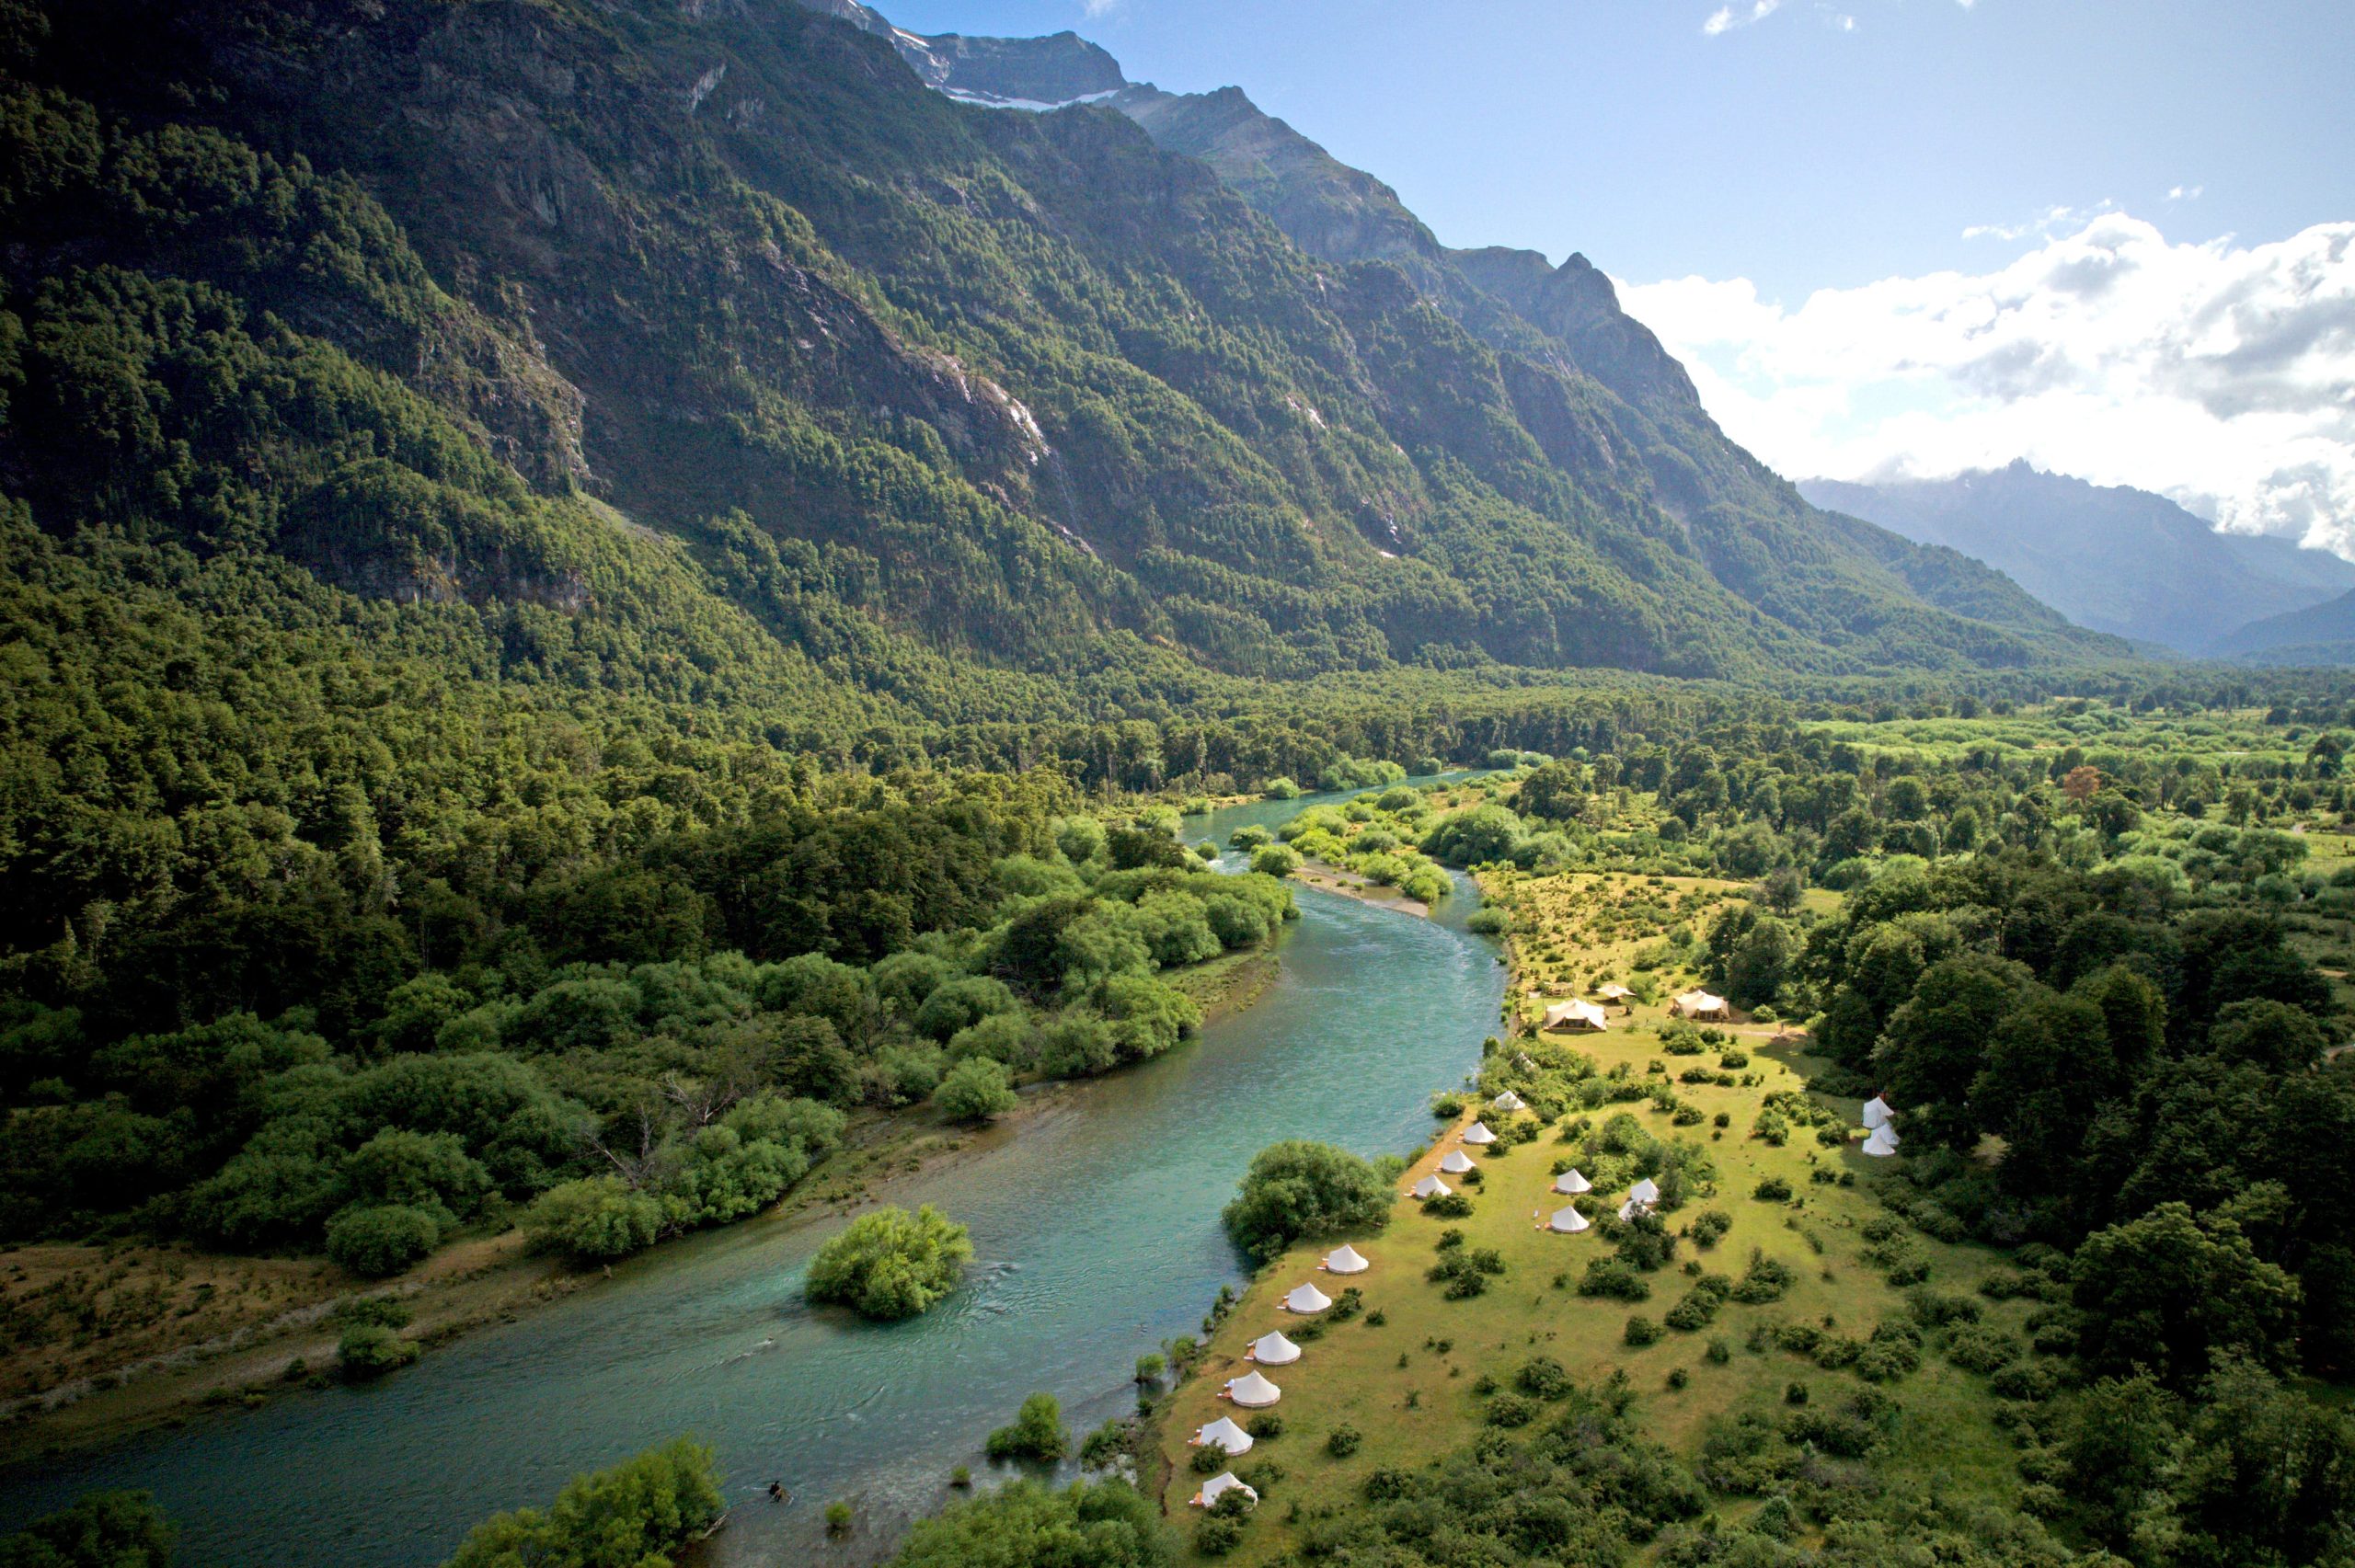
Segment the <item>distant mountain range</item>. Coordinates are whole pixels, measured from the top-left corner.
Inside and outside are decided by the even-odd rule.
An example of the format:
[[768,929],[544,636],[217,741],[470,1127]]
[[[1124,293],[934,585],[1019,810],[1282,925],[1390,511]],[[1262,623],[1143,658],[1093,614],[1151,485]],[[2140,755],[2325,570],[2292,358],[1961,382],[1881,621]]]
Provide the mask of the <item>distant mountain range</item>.
[[1923,544],[1943,545],[1988,564],[2080,625],[2197,655],[2248,654],[2278,645],[2284,635],[2307,644],[2355,638],[2355,606],[2339,611],[2335,638],[2317,608],[2355,588],[2355,563],[2281,539],[2223,533],[2164,497],[2133,488],[2098,486],[2016,462],[2003,469],[1966,473],[1951,478],[1866,485],[1819,479],[1800,481],[1799,489],[1816,506],[1858,517]]

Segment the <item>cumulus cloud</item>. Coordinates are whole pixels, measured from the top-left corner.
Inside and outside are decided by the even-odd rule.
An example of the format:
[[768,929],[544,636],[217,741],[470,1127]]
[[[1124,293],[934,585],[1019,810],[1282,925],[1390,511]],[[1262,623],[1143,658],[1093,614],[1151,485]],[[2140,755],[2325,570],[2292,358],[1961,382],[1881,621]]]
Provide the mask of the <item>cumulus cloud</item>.
[[1993,272],[1948,271],[1815,292],[1795,309],[1762,299],[1749,280],[1687,279],[1621,288],[1626,305],[1690,366],[1706,404],[1732,436],[1785,474],[1855,479],[1944,475],[2025,458],[2050,470],[2161,491],[2233,531],[2298,535],[2355,558],[2355,223],[2319,224],[2275,244],[2170,244],[2154,223],[2106,211],[2056,231],[2049,221],[2024,256]]

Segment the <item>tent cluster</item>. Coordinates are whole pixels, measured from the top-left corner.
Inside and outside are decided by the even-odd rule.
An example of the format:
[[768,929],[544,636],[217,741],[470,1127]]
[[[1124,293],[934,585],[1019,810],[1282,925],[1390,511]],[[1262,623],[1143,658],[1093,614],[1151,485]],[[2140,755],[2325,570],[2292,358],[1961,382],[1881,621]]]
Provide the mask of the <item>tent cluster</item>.
[[[1281,1388],[1263,1374],[1258,1368],[1290,1366],[1302,1360],[1303,1348],[1280,1331],[1271,1331],[1248,1345],[1244,1356],[1254,1368],[1223,1385],[1220,1397],[1243,1409],[1257,1410],[1275,1405],[1281,1397]],[[1248,1432],[1230,1416],[1223,1416],[1195,1431],[1190,1442],[1194,1447],[1214,1447],[1232,1459],[1249,1452],[1255,1441]],[[1228,1491],[1239,1489],[1254,1506],[1259,1499],[1257,1493],[1228,1470],[1212,1477],[1190,1501],[1193,1505],[1208,1508]],[[1334,1303],[1311,1282],[1304,1282],[1287,1294],[1281,1304],[1283,1310],[1303,1316],[1324,1311]],[[1319,1260],[1319,1270],[1340,1275],[1361,1274],[1371,1267],[1370,1260],[1346,1242]]]
[[1862,1153],[1878,1158],[1895,1155],[1901,1141],[1893,1127],[1893,1111],[1878,1094],[1863,1105],[1862,1123],[1868,1135],[1862,1147]]

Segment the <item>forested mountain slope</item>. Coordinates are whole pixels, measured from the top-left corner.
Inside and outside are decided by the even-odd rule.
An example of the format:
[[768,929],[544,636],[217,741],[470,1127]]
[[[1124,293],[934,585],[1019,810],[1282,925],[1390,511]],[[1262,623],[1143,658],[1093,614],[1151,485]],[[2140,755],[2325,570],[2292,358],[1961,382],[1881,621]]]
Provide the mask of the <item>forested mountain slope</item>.
[[[1178,96],[1138,83],[1103,97],[1101,74],[1086,77],[1087,92],[1137,121],[1163,148],[1202,159],[1234,189],[1309,255],[1339,263],[1384,262],[1396,269],[1420,295],[1496,350],[1521,419],[1565,472],[1624,486],[1634,477],[1647,503],[1673,521],[1682,544],[1728,587],[1783,620],[1838,646],[1874,624],[1859,599],[1913,600],[2005,627],[2048,631],[2066,624],[2001,576],[1952,551],[1914,552],[1903,537],[1824,518],[1786,483],[1727,438],[1703,408],[1687,374],[1648,330],[1621,311],[1611,280],[1579,254],[1557,269],[1535,252],[1501,247],[1449,251],[1382,181],[1340,162],[1235,88]],[[963,40],[925,40],[890,32],[911,63],[946,91],[1005,95],[1037,104],[1075,97],[1062,40],[1000,40],[1035,50],[1012,74],[1007,55],[993,56],[989,71],[959,69],[936,46]],[[1603,420],[1620,440],[1598,443],[1560,426],[1560,383],[1576,388],[1580,416]],[[1939,632],[1916,623],[1906,630],[1935,645]]]
[[[778,658],[836,656],[828,674],[889,695],[932,650],[1005,666],[1090,665],[1157,648],[1213,670],[1281,678],[1405,662],[1603,665],[1687,675],[2007,664],[2099,650],[2006,612],[2003,628],[1935,609],[1938,598],[1825,529],[1748,460],[1663,449],[1679,439],[1539,338],[1502,352],[1385,267],[1338,266],[1289,242],[1191,159],[1167,156],[1109,111],[987,115],[931,93],[883,40],[789,5],[154,5],[121,0],[42,13],[19,0],[10,29],[9,365],[22,385],[0,443],[0,479],[52,535],[100,525],[159,544],[281,555],[369,598],[496,606],[563,640],[699,617],[779,640]],[[965,40],[1002,90],[1022,86],[1005,52]]]

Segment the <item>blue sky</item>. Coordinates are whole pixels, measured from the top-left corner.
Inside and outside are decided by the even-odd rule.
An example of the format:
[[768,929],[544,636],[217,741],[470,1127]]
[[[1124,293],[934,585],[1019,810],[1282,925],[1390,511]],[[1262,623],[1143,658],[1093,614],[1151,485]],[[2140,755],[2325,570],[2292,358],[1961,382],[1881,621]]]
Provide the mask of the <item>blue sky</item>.
[[1692,369],[1706,404],[1730,433],[1790,476],[1937,475],[2013,461],[2166,494],[2226,528],[2286,534],[2355,553],[2355,0],[898,0],[880,8],[913,31],[1023,35],[1072,28],[1109,48],[1131,77],[1189,92],[1232,84],[1340,157],[1389,181],[1445,244],[1525,246],[1557,261],[1577,249],[1620,281],[1623,299]]
[[1747,276],[1774,298],[1941,267],[1980,267],[2003,256],[2001,241],[1960,238],[1966,228],[2016,226],[2057,206],[2086,210],[2106,200],[2162,222],[2171,239],[2279,239],[2322,220],[2355,216],[2355,6],[2345,0],[1786,0],[1762,19],[1706,34],[1716,0],[1472,0],[1409,5],[1349,0],[1117,0],[1092,7],[1082,0],[902,0],[880,8],[912,30],[1029,35],[1071,27],[1115,53],[1131,77],[1186,92],[1234,84],[1343,159],[1385,178],[1448,245],[1511,244],[1561,258],[1575,248],[1618,277]]

